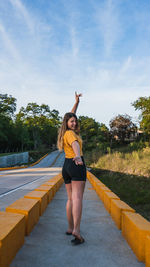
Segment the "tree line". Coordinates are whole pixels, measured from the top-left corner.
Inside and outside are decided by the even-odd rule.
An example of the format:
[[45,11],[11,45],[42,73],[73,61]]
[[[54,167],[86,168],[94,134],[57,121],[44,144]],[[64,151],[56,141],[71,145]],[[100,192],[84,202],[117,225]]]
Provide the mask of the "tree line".
[[[54,109],[51,111],[49,106],[44,104],[40,105],[36,103],[28,103],[26,107],[21,107],[18,113],[16,114],[17,99],[12,96],[5,94],[0,94],[0,153],[36,150],[43,148],[49,149],[56,145],[58,129],[62,121],[62,117],[59,115],[59,111]],[[89,151],[96,148],[106,151],[108,147],[113,146],[119,143],[123,144],[130,139],[130,134],[134,135],[137,131],[137,126],[132,122],[132,118],[128,114],[123,115],[119,115],[112,119],[109,122],[110,130],[105,124],[97,122],[92,118],[85,116],[79,116],[79,121],[82,138],[84,142],[84,149]],[[136,109],[141,110],[140,127],[148,136],[150,132],[150,97],[141,97],[132,104]]]
[[49,148],[56,143],[57,135],[57,131],[60,124],[61,118],[57,110],[50,110],[49,106],[44,104],[40,105],[36,103],[28,103],[26,107],[21,107],[18,113],[15,115],[16,107],[16,102],[17,100],[13,97],[6,94],[0,94],[0,152],[12,152],[32,150],[36,150],[42,147]]

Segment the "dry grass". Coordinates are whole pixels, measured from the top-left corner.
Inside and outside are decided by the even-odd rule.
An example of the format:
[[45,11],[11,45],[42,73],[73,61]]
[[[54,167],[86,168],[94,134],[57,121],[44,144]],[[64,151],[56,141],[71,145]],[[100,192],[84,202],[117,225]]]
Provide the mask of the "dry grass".
[[[146,147],[141,150],[137,151],[134,151],[130,153],[118,152],[110,153],[99,157],[97,156],[98,161],[91,161],[90,167],[95,168],[105,169],[113,171],[125,173],[130,174],[140,175],[143,176],[150,177],[150,148]],[[96,154],[95,157],[96,159]]]

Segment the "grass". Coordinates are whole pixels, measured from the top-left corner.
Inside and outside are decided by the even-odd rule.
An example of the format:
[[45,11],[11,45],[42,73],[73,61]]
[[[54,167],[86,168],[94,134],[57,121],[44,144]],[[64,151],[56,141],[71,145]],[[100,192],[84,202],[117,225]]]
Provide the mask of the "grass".
[[125,202],[134,209],[145,218],[150,221],[150,179],[142,176],[132,175],[127,174],[123,173],[106,170],[104,170],[97,168],[92,168],[91,172],[98,178],[115,193],[119,196],[121,200]]
[[92,154],[90,161],[89,158],[89,154],[87,154],[87,164],[91,166],[93,168],[107,169],[112,171],[119,172],[136,175],[150,177],[150,147],[147,147],[140,150],[129,152],[131,153],[117,151],[103,155],[100,155],[100,152],[95,152],[93,156]]
[[132,149],[131,145],[130,147],[126,146],[126,147],[114,151],[110,151],[106,154],[102,154],[102,151],[94,150],[90,152],[85,152],[84,154],[86,165],[92,168],[90,171],[115,193],[119,196],[121,200],[125,202],[134,209],[145,218],[150,221],[150,147],[146,147],[139,149]]

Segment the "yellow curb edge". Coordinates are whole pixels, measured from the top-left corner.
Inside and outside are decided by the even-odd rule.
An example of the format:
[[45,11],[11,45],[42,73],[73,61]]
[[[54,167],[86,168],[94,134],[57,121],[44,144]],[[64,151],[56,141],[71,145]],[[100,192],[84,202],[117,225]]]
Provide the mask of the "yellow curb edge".
[[[99,189],[103,190],[107,190],[103,192],[105,192],[105,196],[109,197],[110,194],[109,205],[109,212],[112,218],[115,222],[117,226],[122,232],[123,236],[126,240],[139,261],[145,262],[146,266],[146,267],[150,267],[150,257],[149,259],[150,253],[150,222],[147,220],[128,205],[127,204],[116,197],[116,199],[112,197],[114,193],[107,192],[109,189],[105,189],[105,185],[95,176],[91,173],[92,172],[87,171],[87,177],[89,181],[95,190],[99,197],[103,202],[106,209],[108,210],[103,198],[99,195]],[[115,204],[113,203],[115,202],[119,204],[118,207],[114,212],[118,214],[113,216],[113,212],[114,207],[111,203]],[[121,213],[120,215],[119,212]]]

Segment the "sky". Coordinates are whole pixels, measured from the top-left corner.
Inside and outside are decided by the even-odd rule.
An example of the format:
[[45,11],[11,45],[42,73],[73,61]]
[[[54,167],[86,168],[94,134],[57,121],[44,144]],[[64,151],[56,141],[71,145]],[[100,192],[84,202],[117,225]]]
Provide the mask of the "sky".
[[26,107],[28,103],[35,102],[40,105],[43,103],[49,105],[50,110],[57,109],[62,117],[67,112],[71,111],[75,101],[75,91],[83,94],[77,112],[77,116],[86,116],[91,117],[98,122],[103,123],[109,126],[110,120],[119,114],[123,115],[127,114],[131,116],[133,122],[137,123],[140,112],[135,110],[132,103],[142,96],[147,98],[150,94],[150,0],[144,0],[66,0],[0,0],[0,93],[11,95],[17,99],[17,113],[22,106]]

